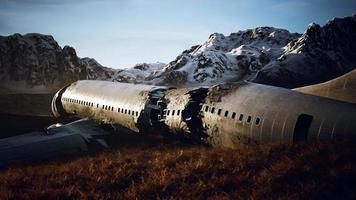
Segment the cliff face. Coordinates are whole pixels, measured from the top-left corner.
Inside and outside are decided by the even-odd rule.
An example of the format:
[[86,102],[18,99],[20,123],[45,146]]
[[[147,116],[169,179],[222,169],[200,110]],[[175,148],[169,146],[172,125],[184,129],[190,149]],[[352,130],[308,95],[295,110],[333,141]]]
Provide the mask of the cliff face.
[[356,15],[343,18],[336,18],[327,22],[325,26],[321,27],[316,24],[311,24],[303,34],[290,33],[286,30],[269,27],[261,27],[233,33],[228,36],[216,33],[212,34],[204,44],[194,46],[189,49],[184,51],[151,81],[154,83],[159,84],[169,85],[177,83],[183,85],[209,85],[229,81],[249,80],[254,82],[290,88],[308,85],[325,81],[336,77],[356,68]]
[[325,81],[339,76],[356,68],[356,15],[340,19],[336,18],[327,22],[325,26],[321,27],[316,24],[311,24],[300,38],[289,43],[286,47],[282,55],[259,71],[256,77],[252,79],[255,82],[280,86],[283,87],[295,87],[308,85]]
[[75,51],[72,47],[66,46],[62,49],[53,38],[52,36],[37,34],[27,34],[25,35],[15,34],[7,37],[0,37],[0,84],[2,90],[16,92],[23,92],[23,90],[28,90],[36,92],[53,92],[52,89],[56,89],[61,86],[79,79],[86,79],[87,75],[86,66],[82,64]]
[[24,35],[16,34],[5,37],[0,35],[0,92],[5,93],[52,93],[64,86],[77,80],[89,79],[96,80],[104,80],[135,83],[144,81],[148,77],[161,70],[167,64],[161,63],[146,63],[138,64],[132,68],[120,70],[108,68],[101,65],[94,58],[79,58],[74,48],[67,46],[61,48],[52,36],[34,33]]
[[209,85],[227,81],[231,81],[246,80],[252,77],[267,64],[276,59],[283,53],[283,47],[293,40],[298,38],[299,34],[291,33],[283,29],[278,29],[271,27],[260,27],[258,28],[232,33],[228,36],[217,33],[212,34],[204,44],[191,47],[190,49],[184,51],[161,72],[152,81],[159,84],[173,84],[178,83],[184,85]]

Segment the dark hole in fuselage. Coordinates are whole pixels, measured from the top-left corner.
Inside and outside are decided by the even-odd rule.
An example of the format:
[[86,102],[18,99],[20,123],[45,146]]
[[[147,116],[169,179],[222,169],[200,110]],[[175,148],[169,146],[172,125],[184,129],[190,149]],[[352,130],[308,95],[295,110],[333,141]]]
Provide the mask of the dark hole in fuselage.
[[293,142],[306,141],[307,139],[308,133],[311,123],[313,119],[313,116],[305,114],[300,114],[298,118],[294,129],[293,140]]

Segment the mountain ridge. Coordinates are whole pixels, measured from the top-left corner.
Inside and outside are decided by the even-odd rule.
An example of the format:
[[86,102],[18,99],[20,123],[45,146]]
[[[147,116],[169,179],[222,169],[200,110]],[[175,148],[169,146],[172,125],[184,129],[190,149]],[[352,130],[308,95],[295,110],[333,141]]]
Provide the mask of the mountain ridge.
[[113,69],[102,65],[92,58],[79,58],[74,48],[69,46],[60,47],[52,36],[35,33],[0,36],[0,91],[5,92],[46,93],[56,91],[61,87],[74,81],[84,79],[163,85],[179,87],[188,86],[206,86],[224,82],[245,80],[265,84],[289,88],[299,87],[327,81],[346,73],[356,68],[356,14],[342,18],[335,18],[329,21],[323,26],[313,23],[309,25],[303,34],[291,33],[287,30],[270,27],[261,27],[235,32],[227,36],[219,33],[214,33],[209,36],[207,41],[202,44],[193,46],[185,50],[172,61],[167,64],[161,63],[142,63],[126,69]]

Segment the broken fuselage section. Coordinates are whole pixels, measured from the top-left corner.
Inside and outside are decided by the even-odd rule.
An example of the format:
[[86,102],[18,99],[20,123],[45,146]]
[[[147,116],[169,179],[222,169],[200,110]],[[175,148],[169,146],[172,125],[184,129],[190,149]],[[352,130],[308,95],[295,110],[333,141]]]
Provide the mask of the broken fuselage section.
[[291,142],[315,139],[354,138],[352,134],[356,128],[356,105],[352,104],[304,94],[281,88],[245,82],[221,84],[210,87],[188,88],[173,88],[134,84],[99,81],[90,81],[86,80],[75,82],[59,91],[55,96],[52,103],[52,109],[55,116],[61,116],[65,117],[74,116],[81,118],[88,117],[99,122],[120,125],[136,132],[154,132],[165,131],[188,138],[195,141],[204,142],[214,145],[232,147],[242,143]]

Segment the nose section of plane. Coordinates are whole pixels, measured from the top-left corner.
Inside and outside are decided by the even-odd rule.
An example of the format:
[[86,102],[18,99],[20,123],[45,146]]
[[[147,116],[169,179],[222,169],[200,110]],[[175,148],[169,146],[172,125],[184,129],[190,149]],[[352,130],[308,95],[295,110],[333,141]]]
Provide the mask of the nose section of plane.
[[59,90],[54,96],[52,100],[51,106],[52,112],[55,117],[62,117],[66,116],[66,113],[63,107],[62,100],[62,95],[65,91],[68,86]]

